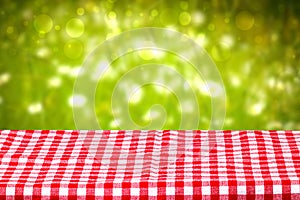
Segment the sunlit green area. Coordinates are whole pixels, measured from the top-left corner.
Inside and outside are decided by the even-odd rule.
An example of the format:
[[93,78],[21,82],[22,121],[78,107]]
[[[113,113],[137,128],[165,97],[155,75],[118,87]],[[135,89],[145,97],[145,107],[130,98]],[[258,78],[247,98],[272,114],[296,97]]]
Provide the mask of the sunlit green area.
[[[145,0],[57,1],[35,0],[31,1],[1,0],[0,17],[0,129],[76,129],[73,118],[72,107],[73,86],[78,73],[86,58],[97,46],[107,39],[130,29],[148,27],[162,27],[178,31],[187,35],[203,47],[215,62],[221,74],[226,91],[226,117],[223,129],[300,129],[300,5],[299,1],[270,0],[260,1],[240,0],[224,1],[212,0],[167,0],[155,1]],[[123,57],[116,59],[100,82],[95,95],[95,111],[103,129],[118,129],[119,119],[114,117],[111,102],[111,97],[114,87],[123,74],[134,67],[150,62],[172,66],[189,81],[195,90],[201,112],[199,129],[208,129],[210,121],[211,109],[209,92],[202,86],[201,79],[192,70],[190,64],[170,53],[141,51],[129,53]],[[161,104],[165,109],[167,116],[163,129],[179,129],[181,117],[180,103],[174,94],[166,89],[151,84],[132,94],[128,103],[132,119],[141,126],[146,126],[155,114],[149,112],[152,105]]]

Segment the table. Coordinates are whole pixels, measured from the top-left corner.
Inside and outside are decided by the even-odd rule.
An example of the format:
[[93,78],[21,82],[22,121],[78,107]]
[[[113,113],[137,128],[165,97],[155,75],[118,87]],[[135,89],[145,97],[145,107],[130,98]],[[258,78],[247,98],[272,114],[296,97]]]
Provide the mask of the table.
[[1,130],[0,135],[0,199],[148,199],[290,199],[300,199],[300,131],[202,131],[198,130],[190,131],[155,130],[143,131],[88,131],[66,130]]

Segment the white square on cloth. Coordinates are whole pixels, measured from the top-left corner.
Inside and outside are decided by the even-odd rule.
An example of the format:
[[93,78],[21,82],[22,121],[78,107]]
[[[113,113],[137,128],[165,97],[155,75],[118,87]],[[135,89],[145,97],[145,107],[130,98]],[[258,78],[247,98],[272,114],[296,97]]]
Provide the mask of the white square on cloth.
[[220,186],[219,191],[221,196],[222,195],[228,195],[229,191],[227,190],[229,190],[228,186]]
[[259,186],[255,186],[255,194],[264,194],[265,193],[264,190],[264,185],[257,185]]
[[237,194],[241,195],[245,195],[246,193],[246,186],[237,186]]
[[96,188],[95,191],[95,196],[104,196],[104,188]]
[[68,196],[68,188],[59,188],[59,195],[62,196]]
[[175,195],[175,188],[173,187],[166,187],[166,195]]
[[210,186],[203,186],[202,189],[202,195],[211,195],[211,193]]
[[140,192],[140,189],[138,188],[131,188],[130,192],[131,194],[131,196],[139,196]]
[[31,196],[33,195],[33,188],[31,187],[24,187],[24,195],[28,196],[26,195]]
[[280,185],[273,185],[273,194],[282,194],[282,186]]
[[41,191],[42,196],[50,196],[51,190],[51,189],[47,187],[43,187]]
[[291,192],[292,194],[296,194],[300,193],[300,185],[291,185]]
[[85,196],[86,194],[86,188],[78,188],[77,191],[77,195],[80,196]]
[[15,188],[13,187],[7,187],[6,190],[6,196],[13,195],[15,195]]
[[151,188],[151,186],[148,190],[148,195],[151,196],[157,196],[157,188]]
[[122,188],[113,188],[113,196],[122,196]]
[[187,186],[188,187],[184,187],[184,195],[193,195],[193,187]]

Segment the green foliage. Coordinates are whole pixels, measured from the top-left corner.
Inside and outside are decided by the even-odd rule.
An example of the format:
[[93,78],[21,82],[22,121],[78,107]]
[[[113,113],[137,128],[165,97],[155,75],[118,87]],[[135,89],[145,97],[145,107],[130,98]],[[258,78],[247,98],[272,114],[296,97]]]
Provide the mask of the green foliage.
[[[177,0],[146,1],[138,0],[128,1],[124,0],[50,1],[43,0],[25,1],[16,1],[2,0],[0,11],[0,129],[75,129],[70,101],[76,76],[87,55],[103,41],[127,30],[145,27],[161,27],[173,29],[186,34],[204,48],[216,63],[222,76],[226,90],[226,116],[224,129],[300,129],[300,36],[299,3],[291,1],[270,0],[262,1],[223,1],[193,0],[189,1]],[[161,63],[172,66],[189,81],[197,80],[189,65],[168,52],[161,57],[135,52],[131,52],[124,58],[117,59],[106,74],[96,92],[95,110],[103,129],[114,129],[119,128],[113,115],[110,100],[115,84],[127,71],[144,62]],[[159,93],[155,86],[148,85],[143,88],[143,94],[129,106],[132,119],[143,127],[149,123],[149,110],[153,104],[161,104],[167,111],[167,121],[163,129],[178,129],[181,115],[178,107],[180,103],[172,92],[165,90]],[[201,93],[196,93],[202,115],[200,129],[208,129],[211,112],[210,97]],[[192,87],[197,88],[196,84]]]

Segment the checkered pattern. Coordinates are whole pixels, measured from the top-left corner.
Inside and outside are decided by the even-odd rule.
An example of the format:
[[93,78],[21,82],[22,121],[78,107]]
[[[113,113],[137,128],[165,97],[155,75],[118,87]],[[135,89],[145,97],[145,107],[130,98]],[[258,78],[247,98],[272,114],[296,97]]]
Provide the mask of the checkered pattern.
[[138,199],[142,198],[153,199],[180,199],[184,198],[189,199],[300,199],[300,131],[47,131],[27,131],[5,130],[0,132],[0,199],[6,199],[71,199],[75,198],[82,199]]

